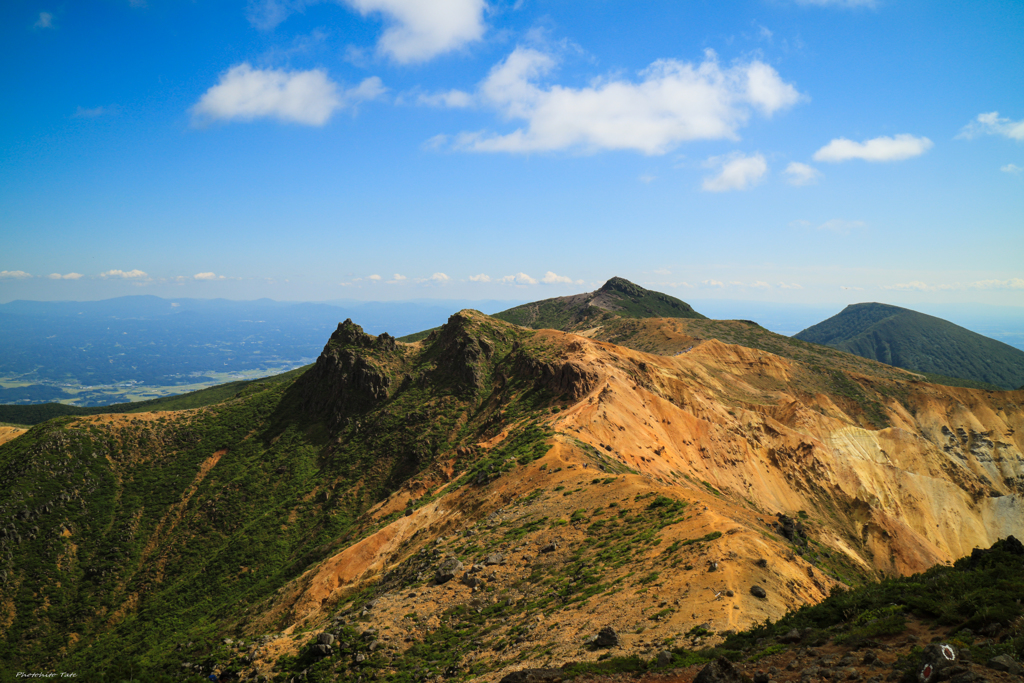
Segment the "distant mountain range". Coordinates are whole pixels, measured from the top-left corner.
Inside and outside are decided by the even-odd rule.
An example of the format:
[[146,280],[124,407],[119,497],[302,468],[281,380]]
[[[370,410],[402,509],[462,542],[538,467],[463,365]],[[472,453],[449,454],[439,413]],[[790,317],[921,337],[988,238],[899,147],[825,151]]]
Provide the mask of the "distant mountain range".
[[862,303],[848,306],[840,313],[795,335],[797,339],[831,347],[912,371],[936,374],[982,382],[1006,389],[1014,389],[1024,386],[1024,352],[1008,345],[976,333],[942,319],[900,307],[878,303]]

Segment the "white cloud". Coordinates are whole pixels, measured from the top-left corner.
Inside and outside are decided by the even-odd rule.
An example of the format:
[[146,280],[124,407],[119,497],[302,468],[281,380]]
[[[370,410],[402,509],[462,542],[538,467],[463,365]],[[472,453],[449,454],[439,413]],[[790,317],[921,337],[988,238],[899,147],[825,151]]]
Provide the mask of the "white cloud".
[[440,283],[448,282],[451,279],[445,273],[437,272],[430,276],[429,281]]
[[979,114],[977,118],[961,130],[957,137],[969,139],[985,134],[1001,135],[1019,141],[1024,141],[1024,120],[1014,121],[1007,118],[1000,118],[997,112]]
[[221,275],[219,276],[212,272],[204,272],[202,273],[198,273],[193,276],[193,279],[198,280],[210,280],[227,279],[226,276]]
[[1000,167],[1000,171],[1013,174],[1020,174],[1024,169],[1012,163]]
[[834,139],[827,145],[818,150],[813,156],[814,160],[834,163],[854,159],[860,159],[872,162],[883,162],[903,160],[923,154],[933,146],[932,141],[925,137],[917,137],[907,134],[901,134],[893,137],[882,136],[859,143],[843,138]]
[[375,281],[379,281],[382,280],[381,276],[377,274],[373,274],[369,276],[368,275],[367,279]]
[[61,279],[68,280],[75,280],[79,279],[83,277],[83,275],[79,273],[72,272],[64,275],[57,273],[52,273],[46,277],[50,279],[57,280]]
[[386,281],[390,284],[396,284],[401,282],[407,279],[407,277],[397,273],[393,275],[392,280]]
[[49,28],[54,28],[53,23],[53,14],[48,12],[40,12],[38,19],[33,26],[38,29]]
[[505,276],[497,280],[497,282],[508,284],[523,285],[537,285],[539,281],[524,273],[521,272],[514,275]]
[[637,178],[642,183],[648,184],[652,182],[657,179],[657,176],[650,174],[643,174]]
[[795,283],[788,283],[780,282],[776,285],[782,289],[803,289],[802,285]]
[[569,277],[557,275],[557,274],[548,270],[540,281],[546,284],[572,284],[573,280]]
[[737,132],[755,111],[765,116],[794,105],[801,97],[793,85],[785,82],[771,66],[756,60],[722,68],[714,52],[709,50],[700,65],[669,59],[659,60],[640,72],[637,81],[614,77],[597,78],[590,87],[576,88],[538,83],[558,65],[554,56],[531,48],[517,47],[507,58],[493,68],[474,96],[477,102],[500,112],[506,119],[525,121],[525,126],[505,135],[482,132],[464,132],[455,137],[454,144],[459,149],[484,152],[523,152],[577,149],[592,152],[602,150],[633,150],[651,155],[665,153],[687,140],[738,139]]
[[832,219],[816,227],[818,230],[832,232],[838,234],[847,234],[854,230],[863,228],[867,225],[861,221],[850,221],[839,219]]
[[739,153],[711,158],[704,163],[708,167],[717,167],[721,169],[718,175],[704,180],[701,188],[706,191],[717,192],[733,190],[745,190],[761,182],[768,169],[764,156],[759,153],[749,157]]
[[994,279],[963,283],[930,284],[919,281],[882,286],[885,289],[907,291],[939,291],[975,289],[982,290],[1024,290],[1024,278],[1010,278],[1005,280],[998,280]]
[[836,7],[848,8],[863,7],[875,7],[877,4],[877,0],[796,0],[796,4],[807,6]]
[[491,282],[491,278],[485,274],[481,274],[477,275],[471,275],[469,278],[470,281],[487,283]]
[[422,62],[444,53],[458,49],[467,44],[481,39],[486,29],[483,19],[483,13],[486,8],[484,0],[393,0],[344,0],[348,4],[364,15],[372,13],[381,13],[388,19],[389,25],[378,42],[378,50],[400,63]]
[[4,271],[0,271],[0,279],[20,279],[32,277],[29,273],[20,270],[12,271],[2,270]]
[[721,288],[725,286],[724,282],[712,279],[702,281],[702,284],[712,287],[716,287]]
[[100,277],[106,279],[111,278],[134,279],[142,279],[150,277],[146,272],[136,269],[129,271],[124,271],[116,269],[113,269],[100,274]]
[[74,118],[94,118],[107,113],[107,109],[105,107],[101,106],[90,109],[86,109],[78,105],[75,112],[72,116]]
[[343,90],[329,78],[324,70],[292,71],[268,69],[255,69],[247,62],[233,67],[222,75],[218,84],[210,88],[191,109],[194,122],[235,119],[249,121],[258,118],[275,118],[279,120],[317,126],[324,125],[336,110],[380,97],[386,90],[378,77],[368,78],[354,88]]
[[797,162],[791,162],[787,167],[784,172],[787,177],[787,182],[792,185],[799,186],[815,183],[822,174],[818,170],[811,166]]
[[448,91],[431,94],[420,94],[417,98],[417,103],[422,105],[431,106],[453,108],[466,108],[474,105],[473,96],[463,91],[454,89]]

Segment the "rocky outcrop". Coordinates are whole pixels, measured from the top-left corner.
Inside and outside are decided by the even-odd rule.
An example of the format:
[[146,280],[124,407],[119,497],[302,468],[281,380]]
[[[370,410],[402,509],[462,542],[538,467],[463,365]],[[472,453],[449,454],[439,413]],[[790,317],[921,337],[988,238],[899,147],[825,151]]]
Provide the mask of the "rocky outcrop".
[[524,353],[520,353],[516,358],[514,368],[516,373],[520,375],[533,378],[539,386],[547,389],[557,396],[574,401],[578,400],[592,391],[598,385],[598,374],[575,362],[549,363],[538,360]]
[[387,333],[374,337],[363,332],[362,328],[348,319],[338,326],[311,370],[299,380],[302,406],[307,413],[320,416],[333,425],[339,425],[348,415],[366,411],[388,397],[392,382],[382,362],[396,353],[396,341]]

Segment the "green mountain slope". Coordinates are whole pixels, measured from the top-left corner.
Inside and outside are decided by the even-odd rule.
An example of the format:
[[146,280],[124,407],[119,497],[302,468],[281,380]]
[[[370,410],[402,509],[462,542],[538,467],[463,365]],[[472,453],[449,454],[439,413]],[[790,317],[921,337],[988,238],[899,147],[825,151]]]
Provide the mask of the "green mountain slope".
[[0,681],[20,670],[78,671],[79,680],[122,680],[145,671],[150,681],[176,680],[184,657],[196,662],[218,657],[219,633],[244,627],[257,617],[256,606],[272,598],[279,588],[318,561],[384,524],[363,514],[409,478],[436,468],[439,458],[453,463],[477,455],[472,445],[515,423],[507,447],[492,450],[484,463],[459,469],[482,481],[543,454],[545,433],[528,420],[557,396],[549,378],[535,376],[544,348],[532,342],[533,332],[471,313],[455,315],[427,345],[413,349],[384,334],[374,338],[349,321],[338,326],[316,364],[307,372],[256,384],[230,400],[192,412],[57,417],[0,447],[0,480],[5,481],[0,513]]
[[795,335],[796,339],[825,345],[908,370],[982,382],[1006,389],[1015,389],[1024,384],[1024,352],[941,319],[899,307],[876,303],[849,305],[840,313]]
[[626,318],[705,318],[687,303],[663,293],[648,290],[619,277],[613,277],[595,292],[544,300],[523,305],[495,314],[496,318],[534,329],[556,329],[571,331],[584,328],[594,321],[614,316]]

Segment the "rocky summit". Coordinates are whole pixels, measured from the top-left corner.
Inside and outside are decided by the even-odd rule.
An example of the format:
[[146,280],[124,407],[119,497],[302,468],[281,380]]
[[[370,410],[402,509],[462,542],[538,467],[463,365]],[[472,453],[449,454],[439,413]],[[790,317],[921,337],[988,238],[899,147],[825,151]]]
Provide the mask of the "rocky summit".
[[[350,320],[338,326],[315,364],[301,376],[255,385],[224,402],[193,410],[57,418],[0,444],[0,476],[9,486],[0,499],[0,664],[10,678],[20,671],[71,671],[84,680],[267,680],[294,681],[553,680],[617,670],[759,681],[872,680],[913,671],[929,638],[956,634],[958,649],[1009,658],[1006,671],[948,668],[949,681],[969,673],[997,680],[1019,660],[1010,646],[1020,634],[1020,605],[985,592],[947,604],[931,594],[968,595],[965,571],[986,571],[992,585],[1013,586],[1013,550],[979,551],[1008,536],[1024,537],[1024,394],[930,384],[912,373],[812,344],[777,339],[750,322],[670,318],[606,319],[580,333],[531,329],[466,310],[414,344],[366,334]],[[941,626],[917,625],[929,613]]]

